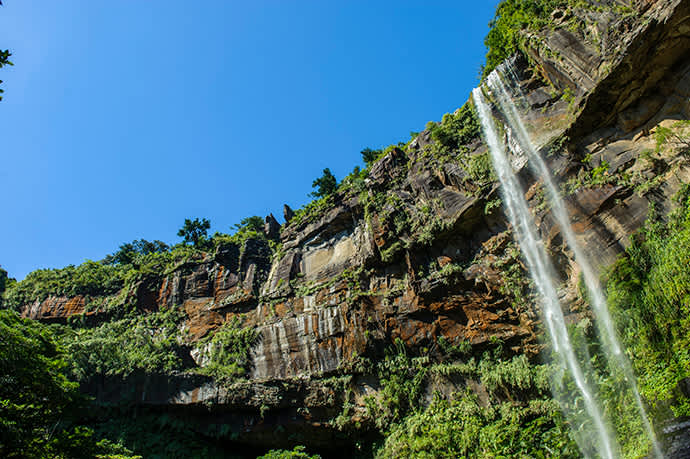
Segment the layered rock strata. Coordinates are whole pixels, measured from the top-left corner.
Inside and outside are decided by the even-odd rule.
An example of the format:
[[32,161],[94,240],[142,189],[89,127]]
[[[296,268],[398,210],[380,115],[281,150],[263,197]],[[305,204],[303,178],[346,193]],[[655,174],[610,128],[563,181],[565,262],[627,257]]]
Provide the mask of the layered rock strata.
[[[199,364],[196,343],[231,319],[258,331],[247,380],[224,386],[209,377],[181,372],[163,375],[132,375],[128,381],[105,377],[95,379],[85,388],[102,402],[130,401],[141,406],[188,414],[199,420],[199,430],[207,433],[222,424],[230,425],[238,442],[261,445],[280,426],[286,447],[289,435],[301,435],[312,445],[327,449],[349,444],[347,436],[331,423],[341,410],[345,384],[354,394],[353,420],[365,415],[362,397],[378,390],[377,380],[356,367],[361,356],[376,360],[398,339],[408,348],[439,354],[439,337],[451,343],[469,343],[478,353],[498,337],[515,353],[538,354],[540,326],[535,304],[511,295],[504,269],[507,263],[519,264],[506,219],[496,206],[497,183],[479,183],[462,160],[438,155],[428,129],[404,147],[393,148],[372,166],[364,183],[342,188],[319,213],[301,214],[285,206],[286,223],[279,228],[274,216],[266,217],[266,238],[250,238],[242,244],[222,244],[203,259],[181,264],[170,272],[150,275],[119,295],[143,313],[179,306],[184,312],[187,360]],[[526,55],[516,57],[515,68],[530,111],[530,126],[566,195],[570,216],[583,247],[603,269],[614,261],[646,218],[650,202],[669,211],[673,194],[690,179],[689,159],[672,148],[662,149],[653,162],[645,152],[658,150],[653,131],[690,117],[690,2],[676,0],[639,2],[632,14],[586,13],[580,28],[556,27],[531,37]],[[514,158],[523,180],[531,186],[527,195],[558,264],[567,295],[574,295],[578,272],[550,214],[539,178],[532,176],[523,158]],[[83,313],[92,321],[109,320],[106,313],[84,308],[92,298],[79,296],[71,298],[53,297],[24,306],[23,315],[50,323]],[[486,154],[486,147],[478,137],[466,146],[468,159]],[[556,12],[555,21],[566,21],[569,12]],[[278,249],[272,250],[267,239],[279,239]],[[577,302],[572,303],[572,314],[582,314]],[[333,382],[346,375],[346,383]]]

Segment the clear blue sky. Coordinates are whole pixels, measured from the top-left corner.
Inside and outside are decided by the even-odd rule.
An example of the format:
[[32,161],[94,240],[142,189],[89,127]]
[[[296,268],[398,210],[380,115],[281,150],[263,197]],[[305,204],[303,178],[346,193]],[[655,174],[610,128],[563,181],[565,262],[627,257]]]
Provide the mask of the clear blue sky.
[[257,1],[66,0],[5,0],[0,8],[0,48],[12,50],[14,66],[0,69],[5,94],[0,106],[0,194],[2,198],[0,233],[0,265],[19,280],[34,269],[58,267],[102,258],[124,242],[140,238],[177,242],[176,232],[186,217],[209,217],[213,231],[226,232],[244,216],[273,214],[282,222],[282,203],[297,208],[309,201],[312,181],[328,166],[339,180],[361,162],[360,150],[408,140],[410,133],[464,104],[475,84],[485,52],[483,40],[498,1],[358,1],[292,0]]

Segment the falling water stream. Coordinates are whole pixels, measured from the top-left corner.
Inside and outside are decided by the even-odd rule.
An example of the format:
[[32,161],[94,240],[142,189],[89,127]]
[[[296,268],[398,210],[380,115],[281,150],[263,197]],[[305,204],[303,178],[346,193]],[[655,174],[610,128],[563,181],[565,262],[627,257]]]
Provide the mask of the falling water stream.
[[[542,242],[537,235],[536,226],[524,196],[523,190],[506,152],[506,145],[495,123],[488,103],[480,88],[475,88],[472,94],[490,152],[493,164],[502,186],[502,193],[510,222],[527,264],[528,269],[540,296],[546,328],[556,356],[573,381],[583,401],[586,421],[573,426],[574,435],[582,452],[587,456],[592,456],[592,444],[600,457],[613,458],[619,456],[619,448],[609,429],[594,393],[587,380],[573,349],[568,333],[554,280],[556,279],[555,271]],[[559,401],[564,402],[564,398],[557,384],[553,384],[554,395]]]
[[[515,72],[509,64],[504,64],[489,76],[487,83],[492,95],[498,104],[521,150],[527,154],[531,164],[543,182],[549,198],[552,211],[568,246],[574,254],[575,262],[579,265],[594,313],[594,317],[603,343],[602,347],[609,362],[622,371],[626,382],[635,399],[638,410],[656,456],[663,457],[641,399],[630,363],[620,345],[599,279],[577,240],[574,232],[563,200],[554,182],[550,171],[533,143],[511,95],[503,80],[508,76],[515,80]],[[517,88],[519,97],[523,98],[516,80],[511,87]]]

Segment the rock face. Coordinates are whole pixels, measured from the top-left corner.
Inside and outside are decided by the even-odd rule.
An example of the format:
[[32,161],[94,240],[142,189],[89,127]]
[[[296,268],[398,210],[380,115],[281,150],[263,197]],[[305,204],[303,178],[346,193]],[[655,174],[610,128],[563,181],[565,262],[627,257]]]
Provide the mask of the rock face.
[[[497,184],[480,184],[462,161],[434,154],[431,132],[425,131],[404,148],[394,148],[372,166],[367,179],[340,190],[318,212],[295,214],[286,204],[282,229],[271,215],[265,220],[268,238],[280,241],[280,249],[273,253],[266,240],[252,237],[241,245],[221,245],[206,257],[141,280],[127,295],[141,311],[154,311],[162,307],[182,307],[190,346],[233,318],[260,334],[252,349],[249,381],[223,388],[208,377],[183,375],[141,376],[133,382],[136,404],[199,413],[200,407],[211,406],[237,428],[237,441],[260,445],[280,425],[287,435],[299,433],[311,443],[327,449],[349,444],[345,435],[328,423],[341,409],[344,389],[333,385],[332,377],[349,376],[348,388],[358,397],[378,389],[355,368],[361,355],[377,359],[398,339],[408,347],[436,352],[440,337],[451,343],[467,342],[479,350],[498,337],[515,352],[538,354],[538,314],[530,303],[517,301],[509,292],[505,263],[518,263],[505,216],[491,205],[498,196]],[[640,1],[634,16],[605,13],[588,18],[582,31],[556,28],[537,36],[528,52],[542,79],[531,72],[524,57],[514,63],[531,113],[531,127],[566,194],[571,220],[584,248],[602,268],[613,262],[645,219],[651,201],[668,210],[674,193],[690,179],[689,161],[670,150],[651,163],[643,153],[655,149],[654,129],[690,116],[690,2],[677,0]],[[562,279],[576,286],[578,271],[544,202],[539,177],[533,177],[523,159],[516,158],[523,180],[531,186],[527,196],[539,220],[541,232],[558,258]],[[24,316],[54,322],[85,311],[82,296],[71,298],[51,298],[24,306]],[[103,378],[87,388],[103,402],[122,400],[122,381]],[[469,159],[484,155],[487,149],[478,138],[468,145]],[[564,12],[554,12],[556,22]]]
[[280,225],[273,215],[271,214],[265,217],[265,221],[264,232],[269,240],[276,240],[279,238],[280,230]]

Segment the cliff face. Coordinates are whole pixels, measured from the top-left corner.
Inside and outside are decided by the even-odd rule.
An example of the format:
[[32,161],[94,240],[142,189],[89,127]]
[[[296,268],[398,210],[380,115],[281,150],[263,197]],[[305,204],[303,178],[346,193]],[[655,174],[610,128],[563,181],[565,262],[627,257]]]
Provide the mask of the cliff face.
[[[52,297],[23,306],[22,315],[47,322],[62,322],[81,314],[89,325],[111,320],[107,303],[124,302],[144,314],[179,307],[183,368],[162,374],[134,373],[126,378],[101,375],[83,386],[101,402],[125,402],[194,419],[199,433],[214,434],[224,425],[234,441],[252,445],[290,446],[297,436],[314,447],[330,450],[353,444],[334,421],[348,402],[347,417],[364,435],[371,430],[364,399],[380,390],[380,380],[365,363],[381,359],[387,349],[400,340],[410,352],[444,360],[439,339],[456,346],[467,342],[476,356],[498,339],[514,354],[539,354],[539,313],[528,290],[528,280],[498,201],[499,191],[487,165],[486,147],[476,135],[452,156],[443,151],[428,128],[407,145],[393,148],[371,166],[366,178],[354,179],[316,209],[300,212],[280,228],[278,240],[271,244],[264,238],[248,238],[243,244],[223,243],[202,259],[186,261],[167,272],[149,273],[119,293],[101,298],[101,307],[86,309],[95,296]],[[690,2],[675,0],[643,1],[626,13],[611,8],[603,12],[555,11],[554,28],[532,35],[525,56],[515,57],[514,65],[529,108],[530,126],[564,191],[572,220],[582,245],[602,269],[612,263],[647,216],[650,202],[668,212],[672,197],[690,178],[688,159],[671,148],[661,149],[653,162],[645,152],[657,150],[654,130],[690,118]],[[245,379],[229,382],[183,370],[207,365],[207,337],[227,323],[256,330]],[[577,296],[577,266],[573,263],[546,204],[539,177],[532,176],[523,158],[514,158],[524,181],[531,185],[527,195],[559,267],[574,316],[586,314]],[[481,395],[486,391],[476,381],[444,380],[428,381],[427,394],[468,385]],[[578,27],[566,27],[573,15],[583,14]]]

